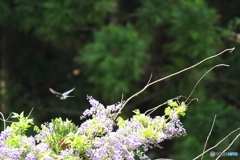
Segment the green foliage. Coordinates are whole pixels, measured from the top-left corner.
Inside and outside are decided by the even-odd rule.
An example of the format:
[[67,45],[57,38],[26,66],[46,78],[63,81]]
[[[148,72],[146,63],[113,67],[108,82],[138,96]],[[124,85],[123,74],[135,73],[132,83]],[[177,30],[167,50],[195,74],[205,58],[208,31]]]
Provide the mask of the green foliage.
[[9,4],[1,0],[0,3],[1,16],[0,17],[0,24],[1,26],[4,22],[5,21],[7,20],[7,17],[8,19],[11,14],[11,11],[9,7]]
[[240,17],[236,17],[232,19],[231,19],[227,25],[227,30],[225,29],[220,28],[221,31],[224,36],[234,42],[236,42],[235,46],[237,47],[235,48],[239,48],[236,46],[239,46],[240,39],[239,38],[239,31]]
[[69,147],[69,145],[65,140],[68,134],[75,134],[77,131],[78,127],[70,121],[67,118],[66,121],[63,121],[62,118],[56,118],[51,121],[50,125],[41,125],[41,129],[39,129],[36,125],[34,130],[41,134],[43,132],[47,132],[48,130],[49,134],[45,136],[47,136],[47,138],[43,139],[43,142],[48,143],[55,153],[57,153]]
[[[166,124],[170,122],[173,118],[173,115],[177,114],[179,117],[185,115],[186,109],[187,111],[187,106],[182,101],[180,106],[176,101],[169,100],[169,103],[167,104],[170,106],[165,109],[165,115],[161,117],[160,116],[156,116],[153,120],[149,120],[151,119],[150,117],[145,115],[146,114],[141,114],[139,110],[135,110],[134,113],[137,114],[133,116],[133,120],[139,122],[144,128],[142,132],[142,136],[145,137],[147,137],[147,139],[156,140],[159,134],[161,134],[166,126],[167,126]],[[123,123],[121,119],[118,120],[120,121],[118,121],[121,125],[127,123]]]
[[65,143],[71,145],[71,148],[75,150],[80,155],[82,156],[80,157],[87,159],[86,153],[87,149],[88,149],[92,147],[92,143],[89,139],[89,136],[76,134],[72,133],[69,133],[66,138],[65,141]]
[[[181,0],[179,3],[171,6],[171,10],[169,20],[167,23],[171,24],[171,26],[168,30],[169,35],[175,40],[166,47],[173,53],[179,53],[176,55],[180,56],[181,54],[186,55],[190,58],[194,58],[198,57],[202,58],[216,52],[215,48],[212,47],[218,42],[217,37],[217,33],[214,25],[217,20],[215,16],[216,13],[214,9],[208,8],[205,3],[201,0],[192,1],[188,1]],[[175,63],[177,58],[174,55]],[[201,55],[204,53],[204,56]]]
[[18,148],[23,144],[20,142],[27,140],[28,140],[26,135],[25,137],[26,132],[34,123],[33,124],[33,119],[27,119],[29,118],[24,116],[24,112],[23,111],[20,115],[14,112],[12,118],[15,118],[19,121],[13,122],[12,122],[10,126],[8,126],[6,130],[10,130],[10,132],[11,136],[6,140],[6,144],[10,146]]
[[112,10],[115,4],[113,1],[109,0],[98,1],[92,0],[67,0],[63,1],[55,0],[45,0],[40,2],[37,1],[33,2],[29,0],[16,0],[18,5],[15,10],[21,20],[21,25],[23,30],[27,32],[34,31],[35,34],[40,37],[44,40],[50,41],[56,44],[63,43],[68,43],[66,42],[74,37],[74,34],[78,33],[84,25],[93,24],[101,24],[103,20]]
[[216,47],[217,42],[219,47],[221,42],[219,38],[221,34],[218,33],[215,26],[217,19],[215,15],[216,11],[213,9],[207,7],[206,3],[202,0],[188,1],[182,0],[171,3],[168,1],[144,1],[144,7],[140,8],[140,12],[142,13],[140,21],[150,21],[149,23],[145,23],[146,27],[150,30],[155,28],[157,26],[168,26],[165,31],[167,32],[167,36],[173,40],[163,46],[172,54],[168,58],[176,65],[183,68],[187,64],[189,60],[193,60],[197,58],[203,58],[212,54],[216,52]]
[[169,16],[170,10],[169,6],[173,5],[167,0],[156,0],[148,1],[142,0],[143,6],[137,9],[141,14],[139,17],[139,24],[143,27],[145,32],[152,33],[156,33],[157,26],[158,27],[162,25],[163,25],[169,21]]
[[143,40],[140,39],[138,34],[131,25],[121,26],[115,26],[109,25],[104,27],[99,31],[94,31],[94,41],[85,46],[83,50],[79,52],[79,55],[76,59],[77,62],[85,65],[85,75],[89,77],[88,80],[90,83],[94,85],[96,91],[102,94],[103,98],[112,100],[117,99],[123,94],[129,93],[132,88],[134,82],[140,81],[140,76],[143,72],[142,66],[146,64],[146,60],[150,57],[145,53],[146,45]]
[[180,116],[184,116],[187,109],[187,105],[186,107],[185,102],[182,102],[180,103],[176,101],[170,100],[169,99],[168,104],[169,106],[164,110],[165,114],[166,115],[168,116],[172,114],[172,112],[174,112],[178,114]]
[[140,123],[143,127],[148,127],[149,125],[149,123],[150,117],[147,116],[143,114],[140,114],[140,112],[138,113],[137,114],[133,116],[133,120],[135,120]]
[[20,115],[16,113],[13,113],[12,119],[13,118],[15,118],[19,120],[16,122],[12,122],[10,128],[12,128],[14,133],[14,135],[21,135],[25,134],[26,130],[28,130],[34,123],[33,124],[33,119],[28,119],[28,117],[24,117],[24,113],[23,111]]

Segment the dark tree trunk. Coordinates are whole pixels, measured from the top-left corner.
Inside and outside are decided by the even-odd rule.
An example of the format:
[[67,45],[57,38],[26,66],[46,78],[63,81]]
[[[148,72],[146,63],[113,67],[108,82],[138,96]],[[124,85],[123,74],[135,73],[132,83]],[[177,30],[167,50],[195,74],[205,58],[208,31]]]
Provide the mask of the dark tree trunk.
[[7,56],[5,48],[6,44],[6,38],[4,30],[4,27],[1,27],[0,34],[0,111],[4,114],[8,113],[7,112],[6,99],[7,81],[7,58],[6,58]]

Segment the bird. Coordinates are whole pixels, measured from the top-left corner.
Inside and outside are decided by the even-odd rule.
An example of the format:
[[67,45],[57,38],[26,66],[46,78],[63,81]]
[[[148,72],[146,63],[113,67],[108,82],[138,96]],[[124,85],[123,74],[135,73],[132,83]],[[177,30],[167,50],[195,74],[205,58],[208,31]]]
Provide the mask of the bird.
[[72,96],[67,95],[75,89],[75,88],[76,87],[73,88],[70,90],[63,93],[56,92],[56,91],[51,88],[49,88],[50,92],[55,95],[57,96],[55,97],[58,97],[62,100],[64,100],[69,97],[75,97],[73,96]]

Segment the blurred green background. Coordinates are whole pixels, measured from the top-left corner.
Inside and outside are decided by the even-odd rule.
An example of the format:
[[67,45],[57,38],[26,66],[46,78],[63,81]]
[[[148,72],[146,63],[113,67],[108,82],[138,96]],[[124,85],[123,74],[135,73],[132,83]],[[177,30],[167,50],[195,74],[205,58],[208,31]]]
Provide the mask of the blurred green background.
[[[230,68],[220,67],[213,70],[202,80],[193,93],[192,98],[198,98],[199,102],[192,102],[186,115],[182,119],[188,135],[184,137],[177,138],[162,143],[163,149],[157,148],[147,154],[152,158],[163,157],[178,159],[192,159],[201,153],[207,136],[210,130],[214,116],[217,114],[217,119],[208,143],[207,148],[214,145],[230,132],[240,126],[240,112],[239,108],[240,102],[240,65],[239,61],[240,35],[240,0],[229,1],[221,0],[98,0],[43,0],[39,1],[27,0],[0,0],[0,78],[1,82],[0,109],[6,118],[11,112],[22,112],[29,113],[34,106],[31,116],[35,119],[35,124],[39,125],[53,118],[59,117],[71,119],[77,124],[81,124],[79,117],[84,110],[90,107],[86,99],[86,95],[90,95],[105,105],[113,104],[127,98],[145,86],[151,74],[153,81],[190,66],[227,48],[237,47],[232,54],[226,53],[218,58],[212,59],[191,70],[151,86],[143,93],[129,102],[123,111],[122,116],[127,118],[132,115],[132,110],[138,108],[143,112],[162,103],[171,98],[181,95],[188,96],[197,81],[208,69],[220,63],[230,64]],[[58,99],[48,91],[49,86],[60,93],[76,87],[72,94],[76,98],[69,98],[64,101]],[[212,151],[218,152],[223,151],[239,132],[237,132]],[[229,148],[229,152],[240,152],[240,144],[239,139]],[[163,110],[159,109],[153,115],[163,115]],[[239,159],[239,157],[224,157],[220,159]],[[207,153],[204,159],[215,159]]]

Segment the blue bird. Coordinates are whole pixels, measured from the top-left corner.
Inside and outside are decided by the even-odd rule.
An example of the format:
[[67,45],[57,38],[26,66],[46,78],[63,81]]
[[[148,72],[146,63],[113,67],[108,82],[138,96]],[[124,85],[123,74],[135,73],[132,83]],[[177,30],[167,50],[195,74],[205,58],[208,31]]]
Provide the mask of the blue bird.
[[70,90],[63,93],[60,93],[55,91],[51,88],[49,88],[50,92],[55,95],[57,96],[55,97],[58,97],[62,100],[64,100],[68,97],[75,97],[73,96],[72,96],[67,95],[75,89],[75,88],[74,86],[74,88]]

